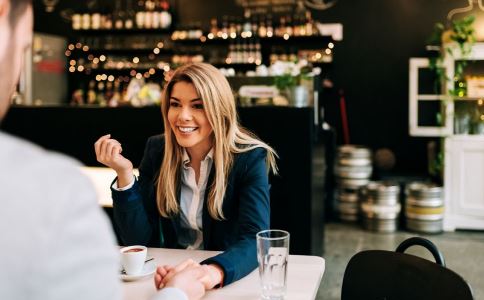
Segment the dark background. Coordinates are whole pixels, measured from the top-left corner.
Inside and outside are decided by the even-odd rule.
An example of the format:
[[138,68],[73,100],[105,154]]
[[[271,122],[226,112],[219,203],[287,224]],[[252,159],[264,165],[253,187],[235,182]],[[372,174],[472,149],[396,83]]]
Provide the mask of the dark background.
[[[427,166],[426,144],[431,139],[425,138],[410,137],[408,133],[408,62],[410,57],[426,56],[425,45],[435,22],[445,22],[447,14],[453,8],[467,6],[468,0],[339,0],[333,8],[325,11],[312,10],[314,18],[323,23],[343,23],[343,41],[336,43],[334,61],[329,70],[322,70],[334,82],[335,88],[326,92],[323,99],[327,122],[336,128],[338,142],[341,142],[340,116],[337,91],[343,88],[346,96],[351,143],[367,145],[373,149],[388,148],[394,152],[396,157],[396,164],[392,172],[399,175],[410,174],[425,174]],[[208,26],[210,18],[228,15],[243,16],[243,9],[235,4],[235,0],[206,0],[202,1],[186,0],[172,0],[176,24],[185,24],[199,22],[204,26]],[[47,15],[38,0],[35,6],[35,30],[42,32],[72,36],[68,21],[60,17],[59,12],[80,11],[86,8],[86,1],[62,0],[54,13]],[[111,1],[97,1],[104,6]]]

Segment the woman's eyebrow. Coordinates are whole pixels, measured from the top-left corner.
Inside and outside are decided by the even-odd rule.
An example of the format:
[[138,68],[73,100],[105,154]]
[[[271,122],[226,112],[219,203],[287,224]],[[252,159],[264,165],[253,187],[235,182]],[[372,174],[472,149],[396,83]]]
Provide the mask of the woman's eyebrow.
[[[190,102],[200,101],[202,99],[200,98],[197,98],[190,100]],[[179,99],[173,96],[172,96],[169,98],[177,101],[181,101]]]

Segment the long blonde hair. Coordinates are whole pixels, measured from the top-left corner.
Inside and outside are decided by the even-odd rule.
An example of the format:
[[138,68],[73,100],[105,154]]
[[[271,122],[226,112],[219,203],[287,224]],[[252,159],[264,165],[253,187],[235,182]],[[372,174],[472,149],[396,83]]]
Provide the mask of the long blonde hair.
[[220,71],[211,65],[203,63],[193,63],[178,68],[170,81],[166,85],[161,104],[165,133],[165,143],[164,154],[157,183],[157,202],[159,211],[162,216],[167,217],[177,214],[179,210],[179,205],[177,199],[177,188],[180,182],[183,149],[178,144],[167,118],[171,93],[174,85],[178,82],[185,82],[193,84],[202,101],[207,118],[213,130],[214,143],[213,147],[214,153],[213,167],[215,168],[215,178],[209,189],[207,208],[211,217],[219,220],[224,218],[222,206],[227,184],[227,179],[233,163],[234,154],[246,152],[259,147],[267,150],[266,164],[267,170],[277,174],[276,153],[272,148],[260,140],[253,134],[239,125],[233,93],[227,80]]

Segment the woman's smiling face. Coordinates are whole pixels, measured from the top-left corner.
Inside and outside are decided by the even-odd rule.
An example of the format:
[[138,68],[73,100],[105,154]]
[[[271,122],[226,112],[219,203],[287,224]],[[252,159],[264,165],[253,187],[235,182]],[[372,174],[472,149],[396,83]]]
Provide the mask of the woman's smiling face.
[[174,84],[171,93],[169,100],[168,119],[171,128],[179,145],[187,149],[188,153],[192,155],[196,153],[203,156],[207,154],[213,145],[212,128],[205,113],[203,99],[201,99],[192,83],[180,81]]

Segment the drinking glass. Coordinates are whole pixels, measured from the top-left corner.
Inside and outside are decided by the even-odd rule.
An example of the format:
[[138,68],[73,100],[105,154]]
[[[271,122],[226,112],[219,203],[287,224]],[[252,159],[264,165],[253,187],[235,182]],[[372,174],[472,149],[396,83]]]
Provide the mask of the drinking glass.
[[287,267],[289,252],[289,245],[290,235],[287,231],[279,230],[265,230],[257,233],[257,253],[262,292],[262,299],[269,300],[275,300],[284,299],[286,291],[287,271]]

